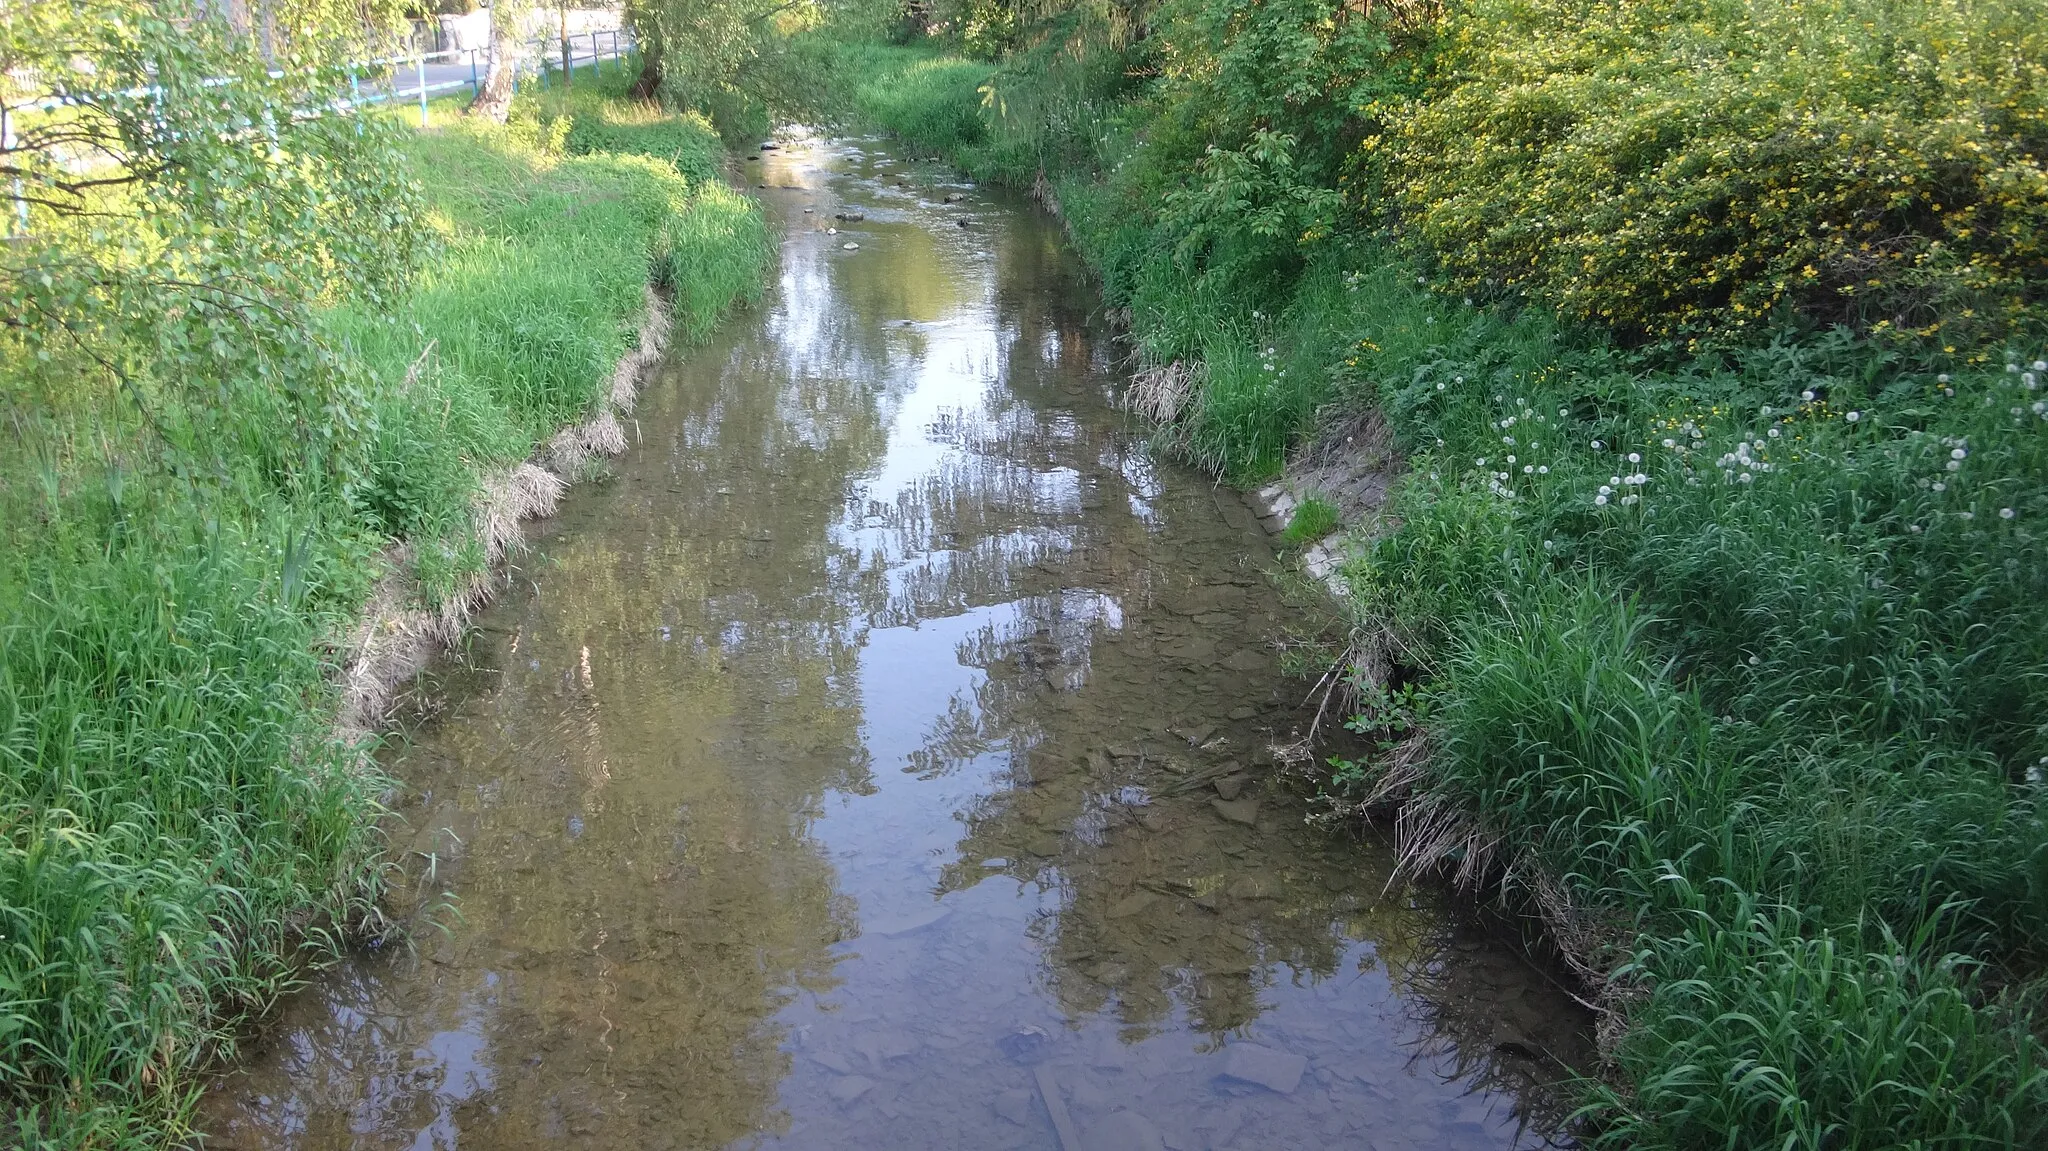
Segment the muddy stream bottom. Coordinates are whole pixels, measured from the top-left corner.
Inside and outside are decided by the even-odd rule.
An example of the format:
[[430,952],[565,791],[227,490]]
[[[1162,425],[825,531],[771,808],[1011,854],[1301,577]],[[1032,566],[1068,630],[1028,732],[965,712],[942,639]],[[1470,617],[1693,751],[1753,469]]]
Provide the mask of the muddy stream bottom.
[[1267,540],[1238,495],[1146,454],[1141,431],[1115,410],[1115,355],[1078,262],[1043,215],[863,142],[798,141],[748,164],[784,237],[778,281],[764,302],[650,384],[613,472],[572,495],[463,655],[436,670],[440,708],[387,763],[406,788],[393,847],[406,866],[393,911],[416,919],[410,942],[324,971],[264,1029],[202,1107],[209,1146],[225,1148],[697,1148],[938,1149],[1504,1148],[1558,1141],[1552,1083],[1588,1057],[1587,1019],[1547,978],[1467,924],[1432,889],[1387,888],[1388,854],[1303,825],[1307,808],[1271,781],[1273,762],[1311,719],[1275,648],[1299,613],[1281,601]]

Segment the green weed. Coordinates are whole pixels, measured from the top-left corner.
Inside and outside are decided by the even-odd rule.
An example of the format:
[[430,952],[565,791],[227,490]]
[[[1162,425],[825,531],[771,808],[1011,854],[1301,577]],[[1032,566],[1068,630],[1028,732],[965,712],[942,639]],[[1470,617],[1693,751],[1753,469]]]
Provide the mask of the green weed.
[[1318,497],[1308,497],[1298,504],[1281,536],[1286,543],[1299,546],[1314,543],[1341,527],[1341,511],[1333,504]]

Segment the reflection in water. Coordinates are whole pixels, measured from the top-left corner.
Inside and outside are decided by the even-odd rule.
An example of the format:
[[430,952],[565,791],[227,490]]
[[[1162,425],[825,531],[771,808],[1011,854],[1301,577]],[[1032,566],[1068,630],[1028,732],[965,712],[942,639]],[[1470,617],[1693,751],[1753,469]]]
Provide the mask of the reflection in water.
[[[631,422],[636,445],[611,477],[573,498],[517,591],[485,615],[467,667],[446,671],[449,706],[391,766],[407,782],[404,904],[458,903],[405,954],[351,962],[293,1001],[246,1068],[223,1079],[204,1108],[216,1147],[1055,1148],[1055,1109],[1089,1147],[1505,1147],[1543,1142],[1526,1119],[1532,1083],[1585,1056],[1583,1020],[1531,970],[1458,928],[1428,893],[1388,889],[1385,855],[1307,831],[1299,804],[1266,783],[1273,745],[1296,740],[1303,719],[1269,645],[1285,627],[1264,538],[1234,495],[1151,460],[1110,406],[1110,351],[1088,314],[1093,297],[1052,227],[1028,212],[975,198],[948,206],[935,176],[849,145],[771,155],[767,207],[788,223],[779,283],[768,305],[671,369]],[[852,252],[825,231],[842,201],[865,208]]]

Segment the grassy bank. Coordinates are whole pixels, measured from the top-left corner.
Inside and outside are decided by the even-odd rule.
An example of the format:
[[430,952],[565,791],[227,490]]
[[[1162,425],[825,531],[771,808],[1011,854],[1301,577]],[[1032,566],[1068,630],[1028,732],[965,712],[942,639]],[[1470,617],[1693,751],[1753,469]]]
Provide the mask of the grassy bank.
[[[1403,805],[1410,862],[1482,879],[1544,917],[1623,1025],[1610,1068],[1586,1070],[1586,1131],[1597,1145],[1682,1148],[2031,1147],[2048,1140],[2040,971],[2048,932],[2048,574],[2039,563],[2048,511],[2048,343],[2040,335],[2043,139],[2038,61],[2011,5],[1895,12],[1880,4],[1636,7],[1622,20],[1600,4],[1474,2],[1448,11],[1394,4],[1377,23],[1323,4],[1172,6],[1139,37],[1089,25],[1088,8],[1016,39],[998,65],[897,47],[848,54],[868,78],[846,89],[867,118],[996,181],[1047,184],[1132,332],[1162,444],[1245,483],[1274,476],[1302,439],[1378,412],[1406,466],[1388,506],[1350,529],[1343,568],[1361,647],[1391,676],[1363,684],[1355,726],[1385,753],[1328,765],[1321,791],[1338,812]],[[1950,262],[1958,229],[1999,229],[2000,253]]]
[[[37,216],[38,259],[113,268],[48,323],[68,326],[68,341],[10,327],[0,398],[13,440],[0,459],[0,1035],[0,1092],[13,1116],[1,1141],[64,1146],[160,1146],[183,1139],[201,1069],[232,1050],[234,1030],[373,916],[379,846],[372,828],[387,781],[332,734],[341,644],[389,554],[408,555],[418,599],[429,606],[473,580],[486,561],[475,505],[485,477],[526,458],[557,428],[599,410],[615,363],[636,335],[650,281],[670,293],[679,335],[700,337],[733,302],[755,294],[771,250],[756,208],[718,181],[719,143],[698,119],[621,107],[582,87],[575,106],[518,107],[511,128],[473,125],[445,113],[421,133],[372,122],[359,158],[395,172],[387,196],[341,205],[358,227],[411,238],[381,281],[336,264],[303,296],[277,290],[263,311],[207,317],[171,276],[118,278],[121,242],[86,223]],[[319,262],[321,251],[113,201],[150,244],[212,251],[280,245],[277,258]],[[223,361],[273,312],[283,335],[239,359],[247,374],[186,374],[172,357],[196,339]],[[121,301],[107,285],[146,296],[133,324],[109,323]],[[321,139],[306,140],[306,168],[316,168]]]

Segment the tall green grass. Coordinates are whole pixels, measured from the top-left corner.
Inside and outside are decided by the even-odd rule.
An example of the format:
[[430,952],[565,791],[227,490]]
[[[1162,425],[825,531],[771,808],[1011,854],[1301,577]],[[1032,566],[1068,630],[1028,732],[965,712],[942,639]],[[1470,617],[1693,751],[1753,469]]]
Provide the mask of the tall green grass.
[[[234,1029],[332,954],[373,907],[379,846],[372,828],[388,779],[332,733],[337,643],[378,573],[378,555],[393,539],[412,539],[424,597],[447,591],[484,561],[470,509],[486,471],[520,460],[557,427],[591,412],[638,327],[650,281],[669,290],[680,336],[700,338],[734,302],[756,293],[772,250],[757,209],[713,177],[715,138],[695,119],[582,101],[545,127],[530,104],[506,130],[446,118],[402,147],[440,241],[403,289],[380,301],[334,300],[305,335],[326,377],[277,385],[336,397],[310,432],[343,482],[314,488],[276,483],[266,447],[280,432],[263,405],[210,407],[205,380],[161,384],[148,376],[148,348],[133,348],[133,393],[92,388],[93,365],[79,364],[74,389],[45,390],[0,371],[0,410],[15,437],[0,459],[0,1095],[13,1115],[0,1141],[33,1146],[154,1147],[185,1141],[199,1071],[233,1049]],[[212,429],[204,455],[181,449],[184,428]]]

